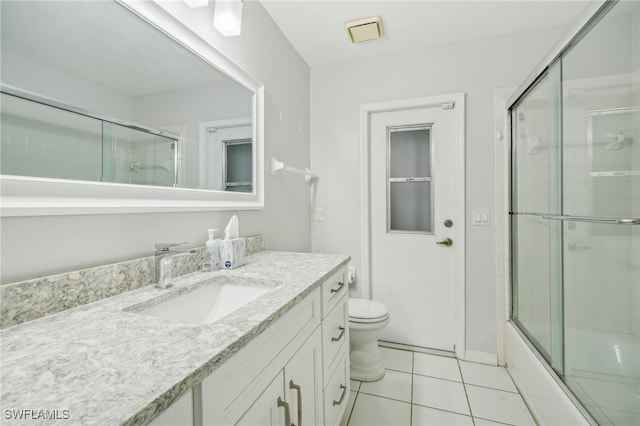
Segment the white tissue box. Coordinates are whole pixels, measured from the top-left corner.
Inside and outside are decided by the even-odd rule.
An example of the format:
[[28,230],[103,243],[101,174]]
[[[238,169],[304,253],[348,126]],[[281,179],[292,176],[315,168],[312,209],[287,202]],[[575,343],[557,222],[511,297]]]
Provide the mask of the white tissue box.
[[220,267],[223,269],[233,269],[245,264],[245,238],[235,238],[237,239],[223,240],[219,240],[218,244],[220,257]]

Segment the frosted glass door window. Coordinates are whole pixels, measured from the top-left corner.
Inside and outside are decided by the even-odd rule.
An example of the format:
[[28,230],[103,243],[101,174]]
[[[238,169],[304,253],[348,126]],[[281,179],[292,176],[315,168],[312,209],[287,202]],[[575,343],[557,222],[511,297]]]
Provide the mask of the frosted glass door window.
[[387,134],[387,203],[388,207],[387,216],[387,232],[398,232],[433,233],[433,205],[431,137],[432,127],[423,125],[416,127],[389,128]]
[[225,179],[224,190],[238,192],[251,192],[253,179],[252,174],[252,143],[251,139],[240,139],[242,140],[224,141],[224,159],[223,163]]

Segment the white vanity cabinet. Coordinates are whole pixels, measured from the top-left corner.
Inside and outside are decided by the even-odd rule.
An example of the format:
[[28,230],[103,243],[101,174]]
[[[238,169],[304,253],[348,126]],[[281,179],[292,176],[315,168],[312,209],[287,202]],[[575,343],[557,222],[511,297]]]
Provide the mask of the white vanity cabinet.
[[190,389],[158,416],[149,423],[150,426],[164,426],[187,425],[194,425],[193,389]]
[[320,330],[316,329],[303,346],[277,375],[258,398],[244,414],[237,424],[249,426],[262,425],[268,426],[311,425],[322,425],[322,382],[320,364],[321,360],[320,345]]
[[274,323],[202,382],[202,419],[204,425],[231,425],[235,424],[258,425],[284,425],[288,417],[291,423],[298,425],[301,418],[303,425],[324,424],[322,407],[323,389],[320,291],[316,289],[302,301]]
[[274,426],[286,424],[287,420],[283,408],[289,409],[289,404],[284,401],[283,383],[284,379],[281,371],[272,381],[253,404],[236,424],[239,426],[254,426],[259,425],[270,426]]
[[[180,424],[210,425],[285,426],[338,425],[349,400],[349,344],[347,300],[346,267],[332,276],[225,362],[200,384],[193,393],[194,421],[187,417]],[[183,416],[186,406],[179,400],[155,420],[161,419],[169,411]],[[183,399],[192,399],[190,391]],[[164,424],[153,421],[154,426]]]
[[347,270],[343,268],[324,282],[321,288],[322,296],[322,345],[324,390],[323,394],[324,414],[325,423],[331,425],[339,423],[348,404],[350,387],[349,364],[349,348],[348,295]]
[[323,401],[322,354],[321,330],[319,326],[285,367],[284,372],[285,400],[290,404],[291,422],[297,425],[324,425],[322,405]]

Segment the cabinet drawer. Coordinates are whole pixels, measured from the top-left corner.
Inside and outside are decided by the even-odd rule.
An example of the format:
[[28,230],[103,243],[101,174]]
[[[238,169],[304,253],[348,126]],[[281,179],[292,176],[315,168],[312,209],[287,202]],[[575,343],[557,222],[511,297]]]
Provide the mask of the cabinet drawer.
[[344,295],[348,293],[348,289],[346,268],[342,268],[328,279],[322,284],[322,318],[326,317],[336,305]]
[[341,353],[346,351],[348,347],[348,342],[349,332],[348,325],[347,298],[345,293],[340,299],[336,306],[322,322],[322,344],[324,371],[325,380],[329,380],[330,375],[335,367],[335,362]]
[[349,369],[349,360],[345,353],[339,360],[333,375],[325,389],[324,396],[325,423],[328,425],[337,425],[341,419],[349,402],[350,392]]

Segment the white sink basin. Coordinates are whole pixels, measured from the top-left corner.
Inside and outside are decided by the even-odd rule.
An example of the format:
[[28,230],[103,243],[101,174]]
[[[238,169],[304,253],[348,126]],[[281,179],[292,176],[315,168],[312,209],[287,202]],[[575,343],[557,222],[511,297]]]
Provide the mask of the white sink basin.
[[156,317],[174,322],[204,325],[212,323],[242,307],[271,289],[273,287],[263,284],[240,283],[218,280],[199,286],[192,290],[188,290],[176,297],[136,311],[140,314]]

